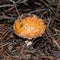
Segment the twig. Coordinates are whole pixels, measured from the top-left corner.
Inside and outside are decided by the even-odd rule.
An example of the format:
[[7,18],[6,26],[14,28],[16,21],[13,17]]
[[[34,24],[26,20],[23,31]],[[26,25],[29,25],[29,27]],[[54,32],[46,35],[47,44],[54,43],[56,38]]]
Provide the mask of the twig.
[[46,32],[48,35],[49,36],[50,36],[53,41],[53,43],[55,43],[59,50],[60,48],[60,47],[56,40],[55,39],[49,28],[47,28]]
[[58,59],[52,56],[48,56],[42,55],[44,56],[39,56],[39,60],[40,58],[44,58],[52,60],[56,59]]
[[9,0],[14,4],[14,6],[18,15],[19,17],[20,15],[15,2],[13,0]]
[[45,11],[49,9],[36,9],[28,13],[33,13],[41,11]]
[[9,10],[10,12],[14,7],[14,6],[4,11],[6,14]]
[[48,12],[46,10],[41,16],[42,18],[44,15],[45,14]]
[[9,31],[6,31],[6,33],[2,39],[2,40],[12,31],[11,28],[12,28],[11,26]]
[[15,5],[11,4],[7,4],[5,5],[0,5],[0,8],[5,7],[10,7]]
[[55,31],[60,32],[60,30],[55,28],[53,28]]
[[53,7],[51,7],[47,4],[45,4],[47,3],[42,0],[39,0],[43,3],[44,3],[46,7],[48,7],[55,15],[55,13],[52,8]]
[[15,3],[24,3],[28,1],[29,0],[19,0]]
[[17,18],[14,18],[6,16],[0,16],[0,19],[12,19],[13,20]]
[[60,5],[60,0],[59,1],[57,7],[55,16],[57,16]]

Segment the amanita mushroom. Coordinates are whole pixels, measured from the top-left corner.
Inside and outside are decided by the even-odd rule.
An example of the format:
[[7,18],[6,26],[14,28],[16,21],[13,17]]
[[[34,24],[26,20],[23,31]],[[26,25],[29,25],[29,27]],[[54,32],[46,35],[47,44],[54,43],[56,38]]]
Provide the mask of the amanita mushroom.
[[[16,20],[15,21],[13,25],[13,29],[15,34],[20,37],[27,38],[29,40],[27,41],[32,40],[32,38],[36,38],[43,35],[43,34],[45,30],[46,26],[43,21],[43,20],[36,16],[37,15],[29,14],[24,14],[20,16],[21,17]],[[27,43],[27,42],[26,41],[26,43]],[[31,43],[30,42],[30,44],[31,44]]]

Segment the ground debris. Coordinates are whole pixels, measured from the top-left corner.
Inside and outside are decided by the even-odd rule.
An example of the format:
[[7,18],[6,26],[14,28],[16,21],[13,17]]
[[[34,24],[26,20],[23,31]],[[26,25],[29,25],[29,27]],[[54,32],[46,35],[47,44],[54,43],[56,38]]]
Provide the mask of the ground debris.
[[[36,60],[60,60],[60,13],[59,15],[60,9],[60,0],[54,1],[56,0],[47,1],[49,0],[43,1],[45,0],[37,0],[39,1],[35,0],[34,1],[24,0],[1,0],[0,3],[0,60],[26,60],[24,59],[29,60],[29,59]],[[35,39],[33,39],[33,43],[32,45],[27,47],[24,41],[27,39],[24,39],[15,35],[12,26],[13,28],[13,24],[16,18],[18,18],[21,14],[25,14],[23,13],[29,13],[34,14],[38,16],[43,19],[47,27],[46,26],[46,30],[42,37],[39,37]]]

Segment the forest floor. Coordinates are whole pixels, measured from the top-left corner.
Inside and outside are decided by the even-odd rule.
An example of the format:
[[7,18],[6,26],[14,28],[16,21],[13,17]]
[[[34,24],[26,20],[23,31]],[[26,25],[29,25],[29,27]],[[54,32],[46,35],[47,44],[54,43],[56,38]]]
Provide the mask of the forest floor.
[[[32,60],[60,60],[60,0],[0,0],[0,60],[26,60],[24,59],[29,60],[29,59]],[[32,46],[27,47],[26,45],[25,47],[25,42],[24,42],[26,39],[21,38],[15,35],[13,29],[13,25],[15,20],[22,14],[25,14],[23,13],[28,13],[37,15],[39,17],[44,20],[45,23],[47,27],[46,26],[46,30],[42,37],[38,37],[35,39],[33,39],[33,43]]]

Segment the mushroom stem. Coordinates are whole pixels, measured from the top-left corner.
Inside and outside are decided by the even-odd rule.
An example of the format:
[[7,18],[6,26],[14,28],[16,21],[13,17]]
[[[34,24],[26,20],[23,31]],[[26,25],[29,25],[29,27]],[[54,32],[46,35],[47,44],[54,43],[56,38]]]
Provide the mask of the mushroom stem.
[[32,45],[32,41],[25,41],[25,42],[28,48],[29,45]]

